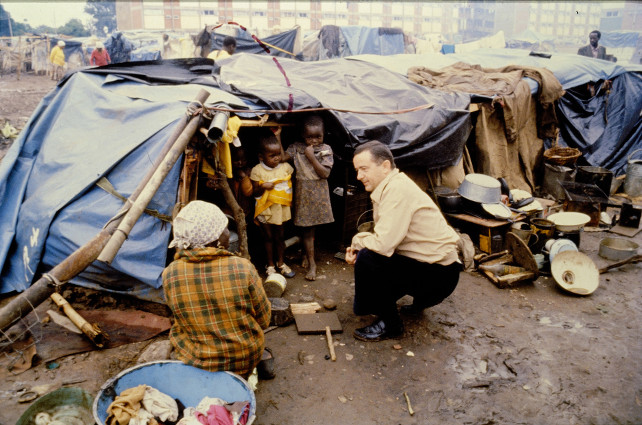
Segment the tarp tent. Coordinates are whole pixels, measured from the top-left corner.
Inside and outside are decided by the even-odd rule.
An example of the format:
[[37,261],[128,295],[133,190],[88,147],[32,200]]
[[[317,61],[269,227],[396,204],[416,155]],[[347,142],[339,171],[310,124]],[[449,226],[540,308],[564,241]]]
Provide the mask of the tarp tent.
[[[199,88],[205,86],[212,93],[209,102],[220,102],[236,108],[296,110],[315,107],[365,110],[374,114],[331,111],[344,130],[344,139],[328,141],[339,151],[373,138],[388,142],[401,164],[417,162],[431,166],[449,165],[458,160],[471,128],[468,95],[442,93],[418,87],[403,77],[372,64],[341,59],[310,64],[279,58],[286,80],[269,56],[238,54],[222,61],[220,78],[212,78],[213,61],[207,59],[137,62],[86,69],[69,75],[42,101],[0,165],[0,196],[3,206],[0,212],[0,293],[25,290],[36,274],[57,264],[97,234],[103,226],[122,206],[122,201],[94,184],[103,176],[126,198],[134,189]],[[143,214],[111,265],[95,263],[71,281],[75,284],[156,300],[160,298],[161,272],[165,265],[170,228],[156,218]],[[176,201],[178,169],[176,165],[148,207],[169,215]],[[417,108],[414,112],[390,115],[384,112]]]
[[[621,65],[611,62],[584,57],[578,55],[554,53],[550,59],[530,55],[530,51],[517,49],[487,49],[475,52],[445,55],[436,54],[383,56],[367,55],[350,58],[375,63],[397,73],[406,75],[408,69],[414,66],[425,66],[438,69],[460,62],[479,65],[485,68],[499,68],[511,65],[520,65],[549,69],[567,92],[557,104],[557,113],[560,130],[560,145],[578,148],[582,153],[582,160],[593,166],[606,167],[619,175],[626,171],[626,154],[642,147],[642,122],[640,115],[642,108],[642,65]],[[582,93],[582,88],[591,82],[600,82],[611,79],[614,86],[608,97],[602,91],[591,98]],[[538,87],[535,82],[529,81],[533,93],[537,93]],[[608,113],[605,119],[604,110]]]
[[618,62],[625,63],[640,64],[642,59],[642,38],[639,31],[610,31],[606,32],[602,32],[599,44],[607,48],[607,53],[617,58]]
[[397,28],[375,28],[359,26],[346,26],[324,25],[319,31],[305,38],[299,58],[305,61],[313,61],[364,54],[389,55],[402,54],[405,50],[404,34],[402,30]]
[[[266,54],[266,47],[270,55],[280,57],[294,57],[296,53],[297,40],[300,36],[300,28],[298,26],[290,30],[276,34],[270,35],[260,40],[264,43],[265,48],[261,46],[252,38],[250,34],[244,31],[240,30],[235,38],[237,43],[236,53],[243,53]],[[211,42],[210,47],[211,51],[222,49],[223,41],[226,35],[215,31],[211,33]]]

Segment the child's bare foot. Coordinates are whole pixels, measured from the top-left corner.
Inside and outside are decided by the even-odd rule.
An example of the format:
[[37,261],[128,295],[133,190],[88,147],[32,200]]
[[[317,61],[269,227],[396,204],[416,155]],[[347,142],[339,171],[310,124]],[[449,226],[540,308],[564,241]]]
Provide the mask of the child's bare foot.
[[302,262],[301,266],[306,269],[308,268],[309,264],[307,256],[303,256]]
[[315,281],[316,279],[316,265],[311,265],[308,270],[307,274],[305,275],[305,279],[309,281]]

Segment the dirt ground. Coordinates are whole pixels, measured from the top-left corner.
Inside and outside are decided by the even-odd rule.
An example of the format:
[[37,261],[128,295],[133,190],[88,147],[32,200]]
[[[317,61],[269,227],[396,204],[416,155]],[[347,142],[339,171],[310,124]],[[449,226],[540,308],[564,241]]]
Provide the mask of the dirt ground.
[[[352,267],[335,257],[336,247],[319,246],[319,276],[317,282],[304,281],[297,244],[287,250],[298,276],[288,281],[284,297],[292,303],[334,299],[344,333],[334,335],[337,362],[326,359],[328,349],[324,335],[299,335],[294,324],[280,327],[266,334],[267,344],[275,353],[277,374],[274,380],[258,382],[256,424],[481,424],[642,424],[642,348],[640,328],[642,316],[641,264],[626,265],[600,275],[600,287],[590,296],[576,296],[562,291],[550,276],[540,276],[536,281],[511,289],[499,289],[479,274],[462,272],[457,290],[444,302],[415,317],[404,317],[405,331],[401,338],[375,343],[360,342],[351,337],[354,329],[370,323],[371,317],[355,317],[351,310],[354,287]],[[0,381],[0,425],[13,425],[31,403],[18,403],[19,396],[34,388],[43,393],[65,386],[76,386],[95,394],[104,382],[122,370],[135,365],[141,353],[150,343],[167,339],[167,332],[151,340],[60,358],[54,370],[42,364]],[[6,120],[20,128],[40,100],[54,85],[45,77],[25,75],[17,82],[14,76],[0,76],[0,125]],[[612,263],[598,256],[599,241],[612,233],[585,231],[581,237],[580,249],[600,267]],[[111,308],[149,308],[148,303],[110,297]],[[87,297],[77,299],[76,307],[97,308]],[[11,296],[0,296],[0,306],[11,300]],[[642,246],[642,232],[632,239]],[[167,314],[158,304],[153,312]],[[409,413],[406,394],[414,414]],[[399,302],[410,303],[410,297]]]

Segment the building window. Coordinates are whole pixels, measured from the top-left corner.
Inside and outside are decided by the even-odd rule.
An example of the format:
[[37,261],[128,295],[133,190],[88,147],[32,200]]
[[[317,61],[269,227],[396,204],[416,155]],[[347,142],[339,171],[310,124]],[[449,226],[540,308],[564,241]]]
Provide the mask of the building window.
[[301,18],[306,18],[308,17],[308,13],[307,13],[301,12],[303,13],[299,13],[298,16]]
[[203,10],[203,15],[211,15],[211,16],[215,15],[215,11],[213,10]]

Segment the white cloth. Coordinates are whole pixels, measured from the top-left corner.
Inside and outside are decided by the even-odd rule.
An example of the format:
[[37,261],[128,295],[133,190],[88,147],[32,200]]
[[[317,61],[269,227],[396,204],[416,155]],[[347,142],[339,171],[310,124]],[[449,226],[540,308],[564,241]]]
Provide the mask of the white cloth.
[[211,203],[195,200],[186,205],[178,214],[173,222],[173,229],[174,239],[169,246],[171,248],[176,247],[183,249],[203,248],[208,244],[217,240],[226,228],[228,224],[228,217],[221,211],[219,207]]
[[173,422],[177,420],[178,416],[178,407],[176,401],[170,396],[159,391],[153,387],[147,386],[143,399],[141,403],[144,409],[163,422],[169,421]]

